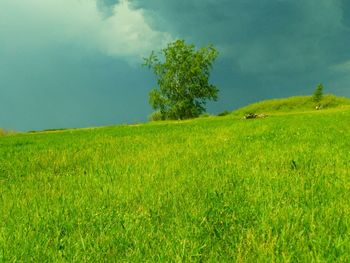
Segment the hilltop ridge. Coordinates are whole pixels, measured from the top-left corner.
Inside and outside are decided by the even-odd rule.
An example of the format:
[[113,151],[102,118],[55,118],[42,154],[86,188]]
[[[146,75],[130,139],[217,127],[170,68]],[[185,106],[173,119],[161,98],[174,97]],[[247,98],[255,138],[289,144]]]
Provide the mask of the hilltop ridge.
[[[295,96],[291,97],[285,98],[266,100],[257,102],[243,107],[236,110],[231,113],[235,115],[240,115],[250,113],[255,113],[259,114],[264,113],[283,113],[294,112],[311,111],[315,110],[315,103],[312,96]],[[322,109],[330,109],[339,108],[350,107],[350,99],[345,97],[341,97],[330,94],[326,94],[323,98],[320,104]]]

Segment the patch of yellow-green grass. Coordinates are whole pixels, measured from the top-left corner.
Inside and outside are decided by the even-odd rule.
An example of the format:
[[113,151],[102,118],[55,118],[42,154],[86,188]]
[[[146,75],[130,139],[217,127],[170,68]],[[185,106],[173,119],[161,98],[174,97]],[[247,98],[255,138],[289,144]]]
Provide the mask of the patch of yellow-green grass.
[[175,262],[272,262],[276,261],[311,262],[350,262],[350,121],[350,109],[288,115],[275,115],[265,119],[245,120],[229,117],[213,117],[186,121],[150,123],[137,126],[122,126],[77,130],[69,130],[52,133],[22,134],[0,138],[0,262],[116,262]]
[[16,133],[15,131],[11,130],[9,130],[11,131],[0,128],[0,137],[12,135],[15,135]]

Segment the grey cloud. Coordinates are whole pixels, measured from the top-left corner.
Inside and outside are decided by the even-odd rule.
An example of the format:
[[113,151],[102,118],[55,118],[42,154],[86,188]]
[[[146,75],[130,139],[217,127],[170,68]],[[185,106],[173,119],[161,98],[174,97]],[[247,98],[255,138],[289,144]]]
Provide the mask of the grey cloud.
[[[350,89],[346,87],[342,88],[345,82],[343,76],[335,75],[328,69],[333,65],[348,61],[350,57],[350,37],[349,33],[350,17],[350,5],[348,0],[336,0],[332,1],[324,0],[317,1],[311,0],[245,0],[225,1],[201,0],[183,1],[171,0],[167,1],[153,0],[144,1],[133,0],[133,7],[145,9],[152,24],[158,25],[160,30],[167,30],[178,36],[200,45],[212,42],[220,49],[220,55],[223,60],[227,60],[225,67],[231,69],[230,78],[225,75],[226,82],[221,82],[222,93],[226,97],[238,88],[255,94],[255,100],[270,97],[303,94],[308,94],[319,81],[325,83],[330,92],[337,92],[341,95],[350,95]],[[223,65],[217,65],[221,68],[214,73],[220,75],[220,70],[223,70]],[[237,104],[239,100],[231,96],[234,100]],[[254,79],[256,83],[251,83],[250,79]]]
[[159,47],[172,37],[166,32],[161,32],[153,30],[146,22],[142,12],[139,10],[132,10],[129,6],[126,0],[115,2],[105,2],[104,6],[111,8],[111,15],[106,17],[101,14],[98,10],[98,5],[103,6],[92,0],[62,0],[58,1],[54,0],[30,0],[26,1],[16,0],[3,0],[0,3],[0,36],[2,39],[0,46],[3,49],[12,50],[39,50],[48,46],[67,44],[74,45],[93,52],[100,51],[112,56],[127,58],[140,56],[150,51],[152,47]]
[[112,16],[113,14],[113,10],[115,5],[119,3],[119,1],[117,0],[96,0],[96,5],[99,11],[106,17]]
[[71,46],[63,46],[55,49],[43,50],[41,54],[27,54],[15,60],[10,54],[1,59],[9,63],[0,63],[0,89],[1,93],[0,100],[0,126],[13,129],[24,130],[67,127],[84,127],[113,124],[123,122],[144,121],[151,110],[147,104],[147,94],[149,87],[143,83],[152,83],[153,79],[139,67],[132,67],[126,62],[122,60],[116,60],[102,54],[89,54]]
[[[332,42],[346,33],[346,29],[343,24],[343,9],[340,1],[332,1],[324,0],[316,2],[312,0],[287,0],[283,1],[273,0],[248,1],[244,0],[232,1],[213,1],[209,0],[179,1],[164,1],[151,0],[147,1],[133,1],[134,7],[148,9],[151,15],[155,12],[168,23],[162,23],[162,29],[173,31],[183,37],[199,43],[213,42],[221,48],[223,54],[229,56],[238,61],[243,70],[256,72],[263,71],[282,71],[288,69],[303,70],[326,63],[333,58],[332,49]],[[343,36],[344,42],[349,43],[349,39]]]
[[124,0],[26,0],[0,0],[0,127],[13,128],[22,130],[61,127],[82,127],[144,120],[151,110],[147,103],[147,93],[155,83],[152,73],[139,67],[141,55],[153,49],[158,50],[173,38],[183,38],[199,46],[212,43],[219,48],[220,55],[214,67],[211,78],[220,90],[218,102],[209,104],[209,111],[214,113],[228,109],[233,109],[251,102],[269,98],[311,93],[317,83],[323,82],[327,92],[350,96],[348,64],[350,60],[350,2],[346,0],[220,0],[129,0],[127,7]]

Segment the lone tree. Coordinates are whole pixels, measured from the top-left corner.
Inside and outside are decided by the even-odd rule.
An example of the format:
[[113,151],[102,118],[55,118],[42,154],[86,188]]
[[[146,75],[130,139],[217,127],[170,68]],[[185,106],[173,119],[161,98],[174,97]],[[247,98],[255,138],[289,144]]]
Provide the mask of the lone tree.
[[316,104],[316,108],[319,107],[320,107],[320,102],[322,101],[323,95],[323,89],[324,89],[322,84],[318,84],[318,85],[315,90],[313,96],[313,100]]
[[178,40],[170,44],[158,54],[162,57],[158,57],[153,51],[148,58],[145,58],[144,65],[153,70],[157,78],[158,88],[154,88],[149,94],[149,101],[152,107],[157,111],[153,113],[152,119],[185,119],[197,117],[204,112],[207,100],[217,100],[218,89],[213,85],[209,83],[209,78],[213,63],[218,55],[218,51],[211,45],[197,50],[194,45],[187,45],[184,40]]

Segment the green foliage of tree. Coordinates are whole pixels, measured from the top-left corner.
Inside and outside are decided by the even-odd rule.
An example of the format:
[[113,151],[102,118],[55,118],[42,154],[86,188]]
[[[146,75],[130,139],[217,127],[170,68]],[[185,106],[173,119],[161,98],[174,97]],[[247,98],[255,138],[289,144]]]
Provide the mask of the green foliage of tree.
[[153,51],[147,59],[146,57],[144,65],[153,70],[157,78],[158,88],[154,88],[149,95],[149,102],[154,109],[161,114],[161,119],[185,119],[197,117],[204,112],[207,100],[217,100],[218,89],[213,85],[209,83],[210,71],[212,69],[213,63],[218,56],[218,52],[213,45],[197,49],[192,45],[186,44],[184,40],[178,40],[171,43],[157,55]]
[[313,100],[319,107],[319,105],[323,98],[323,89],[324,89],[322,84],[318,84],[318,85],[315,90],[313,94]]
[[164,120],[162,114],[158,111],[153,112],[151,115],[150,115],[148,119],[150,120],[148,121],[159,121]]

